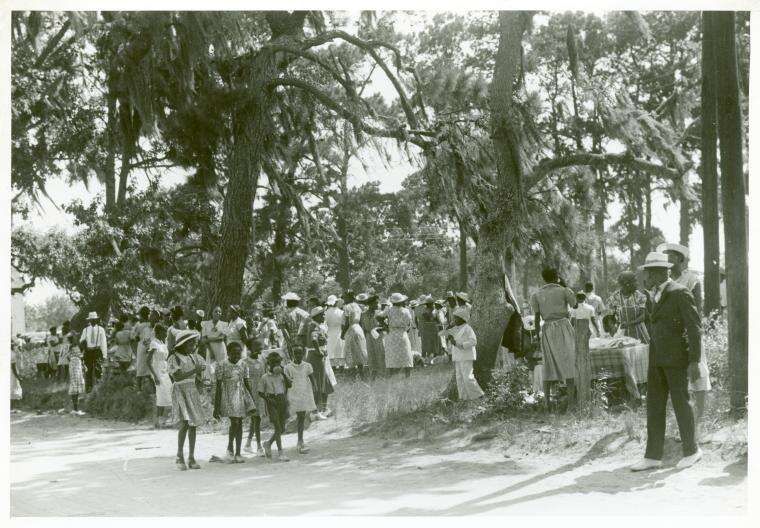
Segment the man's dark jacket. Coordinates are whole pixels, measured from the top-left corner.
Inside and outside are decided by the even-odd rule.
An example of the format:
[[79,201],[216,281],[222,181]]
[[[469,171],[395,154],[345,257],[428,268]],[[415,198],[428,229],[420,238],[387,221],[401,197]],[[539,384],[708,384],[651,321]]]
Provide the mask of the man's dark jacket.
[[684,286],[669,280],[658,302],[653,302],[651,317],[651,337],[649,357],[650,366],[686,368],[690,362],[699,362],[701,354],[701,321],[693,295]]

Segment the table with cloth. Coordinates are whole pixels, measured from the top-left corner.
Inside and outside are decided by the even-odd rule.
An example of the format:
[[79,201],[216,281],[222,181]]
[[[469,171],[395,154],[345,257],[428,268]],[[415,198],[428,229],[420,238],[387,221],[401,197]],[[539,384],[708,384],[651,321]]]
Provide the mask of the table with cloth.
[[593,379],[623,378],[630,395],[637,400],[641,398],[638,385],[646,383],[647,379],[649,346],[628,338],[621,339],[601,338],[596,339],[592,338],[589,345],[590,359]]

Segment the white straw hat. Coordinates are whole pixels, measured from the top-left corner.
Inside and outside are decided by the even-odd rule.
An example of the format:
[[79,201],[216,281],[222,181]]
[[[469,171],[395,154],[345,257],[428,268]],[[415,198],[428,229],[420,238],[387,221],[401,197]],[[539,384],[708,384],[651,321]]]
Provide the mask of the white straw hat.
[[389,301],[393,304],[403,302],[409,298],[407,296],[400,293],[392,293],[390,297],[389,296]]
[[672,268],[673,264],[668,261],[667,255],[661,252],[650,252],[647,256],[644,263],[639,269],[665,268],[667,269]]

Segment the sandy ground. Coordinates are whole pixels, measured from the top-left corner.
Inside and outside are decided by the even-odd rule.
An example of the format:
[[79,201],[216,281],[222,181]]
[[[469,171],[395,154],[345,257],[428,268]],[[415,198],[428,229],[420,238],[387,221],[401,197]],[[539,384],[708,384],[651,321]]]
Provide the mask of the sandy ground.
[[682,472],[675,468],[676,456],[666,460],[665,468],[649,474],[632,473],[626,468],[641,455],[641,447],[633,443],[623,444],[623,433],[610,434],[588,447],[559,456],[533,458],[506,451],[497,441],[471,443],[471,435],[454,432],[433,442],[389,442],[366,436],[349,436],[337,429],[334,420],[316,423],[306,434],[313,452],[299,457],[293,449],[294,435],[286,436],[285,449],[293,461],[278,464],[256,457],[243,464],[229,465],[208,463],[209,456],[225,452],[226,435],[219,433],[199,435],[197,453],[202,470],[180,472],[173,467],[177,432],[94,419],[67,416],[20,414],[11,416],[11,512],[13,516],[351,515],[600,514],[646,515],[659,514],[745,514],[747,510],[747,458],[722,455],[719,449],[707,447],[704,462]]

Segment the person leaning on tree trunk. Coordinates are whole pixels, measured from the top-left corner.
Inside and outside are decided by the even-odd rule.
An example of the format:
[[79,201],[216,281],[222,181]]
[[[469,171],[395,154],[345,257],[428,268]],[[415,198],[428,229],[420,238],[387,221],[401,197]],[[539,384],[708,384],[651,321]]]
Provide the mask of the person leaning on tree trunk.
[[658,468],[662,466],[666,419],[667,400],[670,395],[682,440],[683,457],[676,467],[680,469],[690,467],[701,459],[702,454],[696,443],[694,412],[689,393],[689,381],[697,382],[700,376],[701,338],[701,321],[693,295],[686,287],[673,281],[668,274],[673,265],[664,253],[655,252],[648,255],[642,268],[645,272],[647,285],[652,289],[651,339],[649,345],[649,353],[647,409],[647,444],[644,459],[633,465],[630,470],[640,471]]

